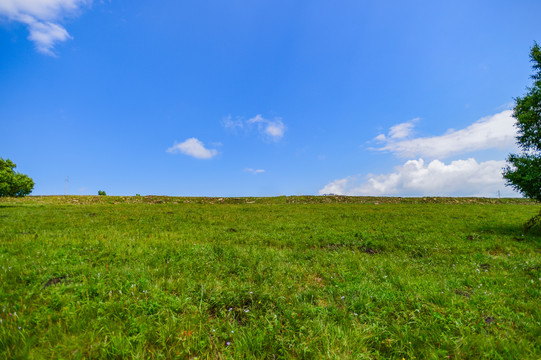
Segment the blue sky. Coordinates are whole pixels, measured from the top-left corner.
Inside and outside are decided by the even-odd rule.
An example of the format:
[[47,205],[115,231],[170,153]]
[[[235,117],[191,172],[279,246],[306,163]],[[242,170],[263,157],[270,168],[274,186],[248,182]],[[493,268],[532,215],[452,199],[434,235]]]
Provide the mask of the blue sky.
[[505,185],[500,175],[508,152],[516,151],[511,110],[514,97],[525,94],[532,72],[528,54],[535,41],[541,42],[540,0],[496,1],[246,1],[242,0],[194,1],[0,0],[0,156],[16,162],[17,170],[35,179],[34,195],[63,194],[68,176],[67,194],[95,194],[102,189],[110,195],[140,195],[263,196],[330,193],[356,195],[433,196],[518,196]]

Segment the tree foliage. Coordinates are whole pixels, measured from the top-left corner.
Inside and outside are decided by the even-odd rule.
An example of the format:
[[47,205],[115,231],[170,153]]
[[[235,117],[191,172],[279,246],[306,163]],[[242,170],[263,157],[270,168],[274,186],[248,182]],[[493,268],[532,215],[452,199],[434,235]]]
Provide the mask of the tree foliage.
[[15,172],[16,165],[9,159],[3,160],[5,159],[0,158],[0,197],[21,197],[30,194],[34,186],[34,181],[26,175]]
[[[513,116],[516,120],[516,125],[518,132],[517,139],[517,143],[522,151],[522,154],[510,154],[507,159],[508,165],[504,170],[503,175],[506,180],[508,185],[520,192],[525,196],[541,202],[541,49],[536,42],[530,51],[530,57],[533,64],[534,73],[531,77],[534,81],[532,86],[525,96],[516,98]],[[541,222],[541,211],[540,214],[533,218],[525,225],[527,229]]]

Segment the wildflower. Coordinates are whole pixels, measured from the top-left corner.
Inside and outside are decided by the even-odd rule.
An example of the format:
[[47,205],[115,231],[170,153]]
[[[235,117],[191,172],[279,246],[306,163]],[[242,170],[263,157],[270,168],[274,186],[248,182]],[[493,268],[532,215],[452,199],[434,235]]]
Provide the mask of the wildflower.
[[229,346],[230,344],[230,342],[226,342],[226,345]]
[[251,292],[250,290],[249,294],[253,294],[252,290]]
[[249,309],[245,309],[244,312],[247,313],[250,311]]
[[232,306],[231,308],[228,309],[229,312],[233,310]]
[[231,330],[231,333],[234,333],[234,330]]
[[345,296],[341,296],[342,301],[344,298],[345,300]]

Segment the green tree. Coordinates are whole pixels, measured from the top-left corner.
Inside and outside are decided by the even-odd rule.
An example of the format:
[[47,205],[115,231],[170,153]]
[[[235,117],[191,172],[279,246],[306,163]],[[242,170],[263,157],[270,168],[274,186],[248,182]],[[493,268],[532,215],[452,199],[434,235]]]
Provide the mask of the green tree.
[[14,170],[16,166],[11,160],[7,159],[5,160],[0,157],[0,197],[21,197],[30,194],[34,186],[34,181],[26,175],[15,172]]
[[[534,81],[532,86],[524,97],[519,97],[515,99],[515,104],[513,116],[516,120],[516,126],[518,130],[517,143],[522,151],[520,154],[510,154],[507,159],[508,165],[504,170],[503,175],[507,182],[507,185],[522,193],[526,197],[534,199],[541,203],[541,49],[536,42],[530,51],[530,57],[533,64],[534,73],[531,77]],[[525,225],[525,230],[529,230],[533,226],[541,224],[541,210],[538,215],[529,220]]]

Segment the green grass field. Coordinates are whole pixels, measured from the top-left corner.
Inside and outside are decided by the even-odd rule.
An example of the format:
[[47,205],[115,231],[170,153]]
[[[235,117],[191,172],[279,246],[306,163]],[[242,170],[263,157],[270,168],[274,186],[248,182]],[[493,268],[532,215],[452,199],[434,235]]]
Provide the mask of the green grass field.
[[521,224],[539,211],[539,205],[529,201],[505,199],[296,197],[254,198],[88,197],[64,197],[0,198],[0,359],[40,358],[255,359],[296,358],[369,359],[541,359],[541,235],[538,228],[523,236]]

